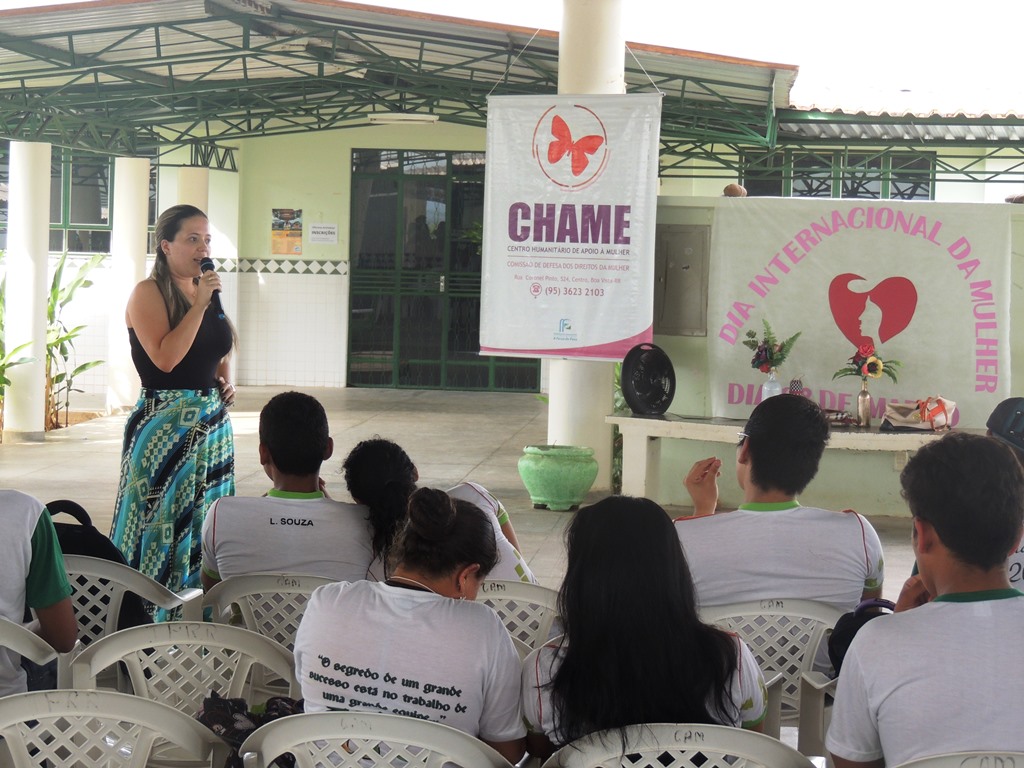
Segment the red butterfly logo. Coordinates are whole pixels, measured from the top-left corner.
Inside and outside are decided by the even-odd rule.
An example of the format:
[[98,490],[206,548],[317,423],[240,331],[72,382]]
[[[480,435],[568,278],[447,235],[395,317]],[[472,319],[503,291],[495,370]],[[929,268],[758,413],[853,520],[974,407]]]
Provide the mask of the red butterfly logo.
[[600,148],[604,141],[603,137],[596,135],[587,135],[573,142],[569,127],[563,119],[557,115],[552,118],[551,132],[555,140],[549,143],[548,152],[548,161],[552,164],[556,163],[566,155],[571,153],[571,166],[573,176],[580,176],[586,169],[589,162],[588,155],[592,155]]

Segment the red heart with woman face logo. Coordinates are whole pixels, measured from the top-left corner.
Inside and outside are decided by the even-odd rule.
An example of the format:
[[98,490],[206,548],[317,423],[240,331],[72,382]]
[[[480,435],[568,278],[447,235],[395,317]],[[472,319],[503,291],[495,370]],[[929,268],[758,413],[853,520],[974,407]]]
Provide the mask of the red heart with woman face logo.
[[[856,347],[869,342],[880,345],[899,334],[909,326],[917,306],[917,292],[913,283],[907,277],[895,276],[886,278],[869,290],[862,292],[852,290],[848,285],[855,280],[865,280],[860,275],[845,273],[835,277],[829,285],[829,304],[836,325],[846,338]],[[881,311],[881,318],[878,328],[862,327],[862,319],[869,300]]]

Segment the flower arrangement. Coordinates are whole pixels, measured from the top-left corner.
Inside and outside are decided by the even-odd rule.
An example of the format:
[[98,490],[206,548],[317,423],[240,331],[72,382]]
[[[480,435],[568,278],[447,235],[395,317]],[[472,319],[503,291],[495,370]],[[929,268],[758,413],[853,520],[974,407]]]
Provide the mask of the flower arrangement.
[[883,360],[872,342],[866,342],[859,346],[847,365],[834,373],[833,379],[849,376],[859,376],[864,382],[869,378],[880,378],[883,374],[889,377],[895,384],[898,380],[897,371],[901,364],[899,360]]
[[766,318],[763,322],[764,334],[759,342],[756,332],[748,329],[743,345],[752,350],[755,354],[751,360],[751,367],[767,373],[773,368],[780,367],[789,354],[794,344],[802,332],[798,332],[780,343],[777,339]]

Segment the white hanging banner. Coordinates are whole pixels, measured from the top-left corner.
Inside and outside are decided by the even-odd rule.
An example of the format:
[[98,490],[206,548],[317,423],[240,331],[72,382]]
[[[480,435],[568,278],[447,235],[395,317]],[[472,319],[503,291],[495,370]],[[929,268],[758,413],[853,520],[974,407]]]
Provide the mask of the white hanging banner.
[[504,96],[488,98],[487,157],[484,216],[481,315],[481,354],[512,356],[621,360],[634,345],[652,340],[655,227],[661,94],[619,95]]
[[753,353],[742,344],[751,329],[760,340],[766,318],[780,342],[799,331],[801,335],[778,374],[784,386],[793,377],[802,377],[803,393],[828,408],[855,412],[860,376],[832,378],[863,345],[870,345],[881,360],[900,360],[897,384],[884,376],[868,379],[876,422],[882,418],[886,402],[908,403],[939,394],[958,403],[952,425],[982,428],[995,405],[1010,394],[1010,206],[924,202],[752,198],[722,199],[717,204],[712,238],[708,344],[712,415],[745,418],[758,400],[765,375],[750,367]]

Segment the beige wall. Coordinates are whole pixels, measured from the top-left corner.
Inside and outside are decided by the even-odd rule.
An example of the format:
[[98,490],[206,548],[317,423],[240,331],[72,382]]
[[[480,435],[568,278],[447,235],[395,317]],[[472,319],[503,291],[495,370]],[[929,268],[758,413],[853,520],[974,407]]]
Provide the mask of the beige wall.
[[351,154],[353,148],[386,148],[479,151],[484,149],[485,135],[482,129],[440,124],[406,126],[380,126],[246,140],[241,143],[241,227],[239,253],[242,258],[259,259],[271,256],[270,231],[271,208],[301,208],[307,231],[309,223],[334,223],[338,224],[339,240],[337,245],[310,244],[306,236],[303,246],[303,259],[347,261],[349,257]]
[[[837,509],[852,508],[868,514],[903,516],[907,513],[899,494],[899,472],[902,467],[902,455],[844,451],[827,451],[817,478],[800,498],[803,503]],[[661,486],[656,497],[662,503],[688,505],[688,497],[682,485],[682,478],[693,462],[716,454],[725,464],[720,483],[722,505],[729,507],[738,505],[743,499],[733,472],[734,449],[728,445],[675,440],[667,440],[662,447]],[[672,414],[709,417],[708,388],[708,348],[706,337],[655,336],[655,343],[664,349],[673,361],[677,378],[677,392],[671,408]],[[1024,381],[1024,226],[1024,206],[1013,206],[1011,225],[1011,381]],[[658,223],[691,224],[711,224],[713,219],[714,198],[661,197],[659,201]],[[946,191],[975,191],[970,185],[956,184]],[[945,395],[955,398],[956,392],[940,392]]]

